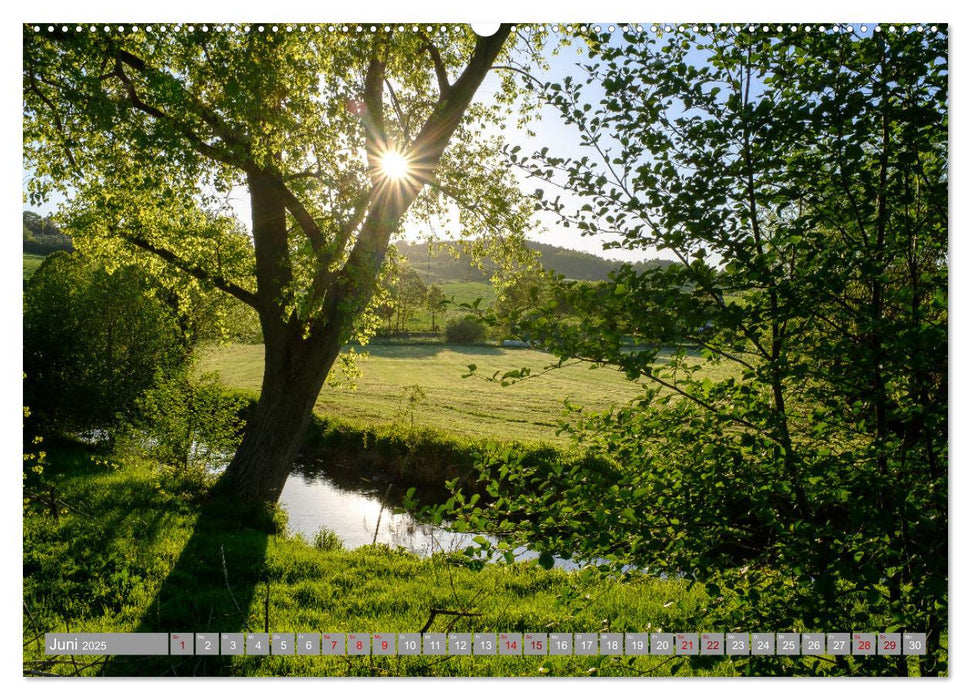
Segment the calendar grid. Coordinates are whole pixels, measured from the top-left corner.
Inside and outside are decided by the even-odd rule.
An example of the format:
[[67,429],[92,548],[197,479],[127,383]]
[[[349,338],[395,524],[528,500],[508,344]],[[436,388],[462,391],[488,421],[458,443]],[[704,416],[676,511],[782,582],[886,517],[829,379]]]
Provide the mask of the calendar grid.
[[45,651],[48,656],[66,654],[74,655],[285,656],[537,656],[798,656],[802,655],[853,656],[920,656],[928,653],[926,633],[898,632],[832,632],[828,633],[768,632],[662,632],[540,633],[536,632],[366,633],[272,632],[176,633],[49,633],[45,635]]

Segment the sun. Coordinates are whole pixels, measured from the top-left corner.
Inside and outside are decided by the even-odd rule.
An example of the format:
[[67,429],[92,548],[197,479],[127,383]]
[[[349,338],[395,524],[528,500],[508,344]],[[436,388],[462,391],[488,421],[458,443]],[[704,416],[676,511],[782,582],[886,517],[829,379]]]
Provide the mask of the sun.
[[393,180],[398,180],[404,178],[409,173],[409,165],[407,160],[404,155],[395,150],[390,150],[381,157],[381,169],[385,176]]

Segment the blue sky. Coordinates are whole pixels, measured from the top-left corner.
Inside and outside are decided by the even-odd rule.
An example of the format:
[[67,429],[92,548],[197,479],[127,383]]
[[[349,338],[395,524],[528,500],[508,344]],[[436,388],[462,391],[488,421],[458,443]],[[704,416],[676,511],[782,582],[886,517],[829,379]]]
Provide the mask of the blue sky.
[[[594,157],[593,150],[580,147],[576,126],[564,124],[557,110],[543,105],[536,120],[527,127],[536,133],[531,137],[525,129],[520,128],[514,123],[508,124],[504,136],[511,146],[520,146],[523,154],[529,154],[548,146],[551,154],[566,157],[579,157],[587,153]],[[536,215],[538,227],[528,235],[535,240],[554,245],[604,255],[602,238],[584,237],[575,229],[564,228],[552,214],[541,212]],[[585,52],[578,53],[577,45],[561,47],[555,54],[549,47],[543,52],[549,64],[549,69],[530,68],[530,73],[541,82],[560,82],[568,75],[578,78],[582,73],[579,65],[588,60]],[[576,197],[552,187],[547,183],[521,177],[524,192],[532,192],[538,188],[543,188],[547,195],[561,194],[564,202],[577,202]],[[606,256],[631,261],[657,256],[653,254],[635,253],[630,251],[612,250]],[[592,104],[603,96],[603,90],[591,85],[585,92]],[[495,83],[497,79],[493,76],[491,82]]]

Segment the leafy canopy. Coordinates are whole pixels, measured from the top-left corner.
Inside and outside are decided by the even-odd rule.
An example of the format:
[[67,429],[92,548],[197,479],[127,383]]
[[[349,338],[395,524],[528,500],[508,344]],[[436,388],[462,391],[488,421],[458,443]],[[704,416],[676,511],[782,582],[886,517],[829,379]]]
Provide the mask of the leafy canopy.
[[[486,133],[518,94],[509,74],[501,77],[502,89],[463,113],[455,108],[471,98],[467,67],[488,68],[488,45],[466,26],[409,27],[360,25],[341,28],[307,25],[282,27],[156,25],[47,33],[24,27],[24,158],[34,174],[28,183],[28,199],[37,204],[57,191],[71,199],[64,217],[81,246],[88,246],[120,261],[137,248],[154,254],[165,264],[264,311],[269,294],[275,314],[307,320],[319,315],[326,295],[347,265],[360,232],[378,216],[391,216],[387,224],[396,227],[399,213],[386,203],[400,197],[406,209],[417,189],[429,184],[409,211],[414,220],[455,214],[462,230],[522,230],[529,215],[505,169],[496,168],[497,142]],[[274,283],[253,288],[258,272],[252,249],[227,220],[234,214],[230,204],[256,171],[266,176],[271,193],[285,203],[288,228],[286,248],[267,255]],[[407,157],[407,176],[393,179],[382,172],[382,158],[392,150]],[[383,254],[383,249],[358,251],[361,260]]]

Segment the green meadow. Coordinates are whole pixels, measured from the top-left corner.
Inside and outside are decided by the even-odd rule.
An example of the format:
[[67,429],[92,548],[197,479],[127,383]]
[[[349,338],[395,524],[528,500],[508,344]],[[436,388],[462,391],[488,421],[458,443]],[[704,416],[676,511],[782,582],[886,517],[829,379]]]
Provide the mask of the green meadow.
[[241,518],[237,505],[208,496],[197,477],[136,459],[120,460],[78,444],[49,445],[43,494],[26,490],[24,554],[24,667],[27,674],[112,675],[575,676],[725,675],[733,669],[723,658],[633,657],[590,656],[498,657],[223,657],[153,658],[44,656],[44,632],[194,631],[309,632],[415,632],[424,628],[433,609],[470,613],[467,617],[437,614],[428,631],[563,632],[673,630],[697,629],[707,601],[703,586],[639,575],[620,580],[522,563],[473,571],[460,561],[441,555],[425,558],[379,545],[345,551],[331,538],[323,538],[315,545],[288,533],[285,516],[278,509]]
[[23,280],[25,281],[29,279],[42,263],[46,256],[28,253],[23,253]]
[[[613,368],[593,367],[588,363],[575,363],[541,374],[544,368],[557,361],[552,355],[537,350],[488,346],[465,346],[425,345],[375,345],[357,350],[368,354],[355,360],[360,376],[342,386],[324,386],[316,402],[317,414],[348,422],[378,426],[398,423],[438,429],[466,437],[564,445],[567,438],[556,433],[565,413],[564,399],[595,412],[627,403],[642,394],[641,387]],[[258,392],[262,378],[263,354],[262,345],[230,345],[211,347],[200,353],[199,372],[216,372],[227,387]],[[534,377],[503,387],[497,382],[487,381],[494,373],[529,367]],[[470,364],[478,366],[474,376],[465,377]]]

